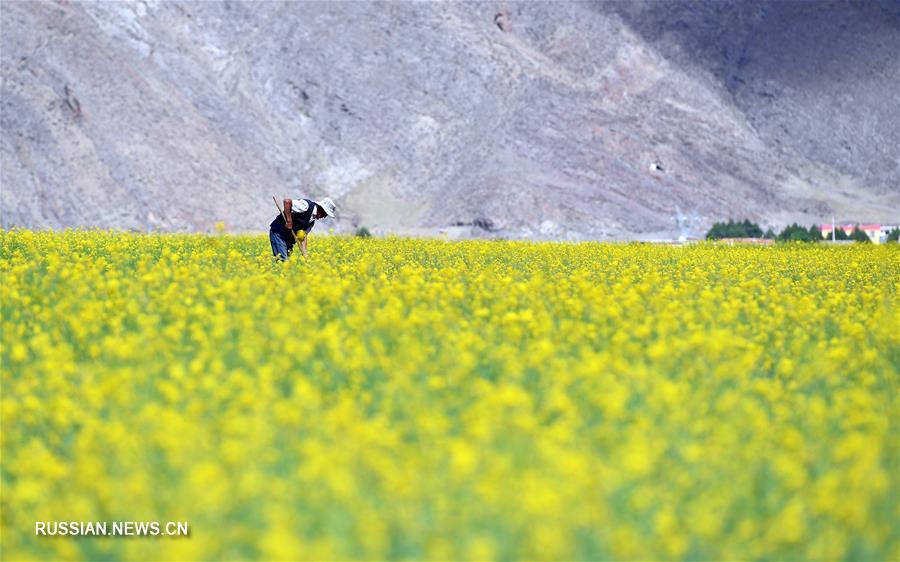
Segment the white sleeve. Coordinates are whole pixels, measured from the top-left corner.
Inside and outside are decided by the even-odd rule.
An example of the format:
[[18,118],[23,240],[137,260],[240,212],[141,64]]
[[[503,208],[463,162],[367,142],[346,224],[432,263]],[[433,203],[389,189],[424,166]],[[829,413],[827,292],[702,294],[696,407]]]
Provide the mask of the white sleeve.
[[307,211],[309,207],[309,203],[304,199],[293,199],[292,202],[292,212],[303,212]]

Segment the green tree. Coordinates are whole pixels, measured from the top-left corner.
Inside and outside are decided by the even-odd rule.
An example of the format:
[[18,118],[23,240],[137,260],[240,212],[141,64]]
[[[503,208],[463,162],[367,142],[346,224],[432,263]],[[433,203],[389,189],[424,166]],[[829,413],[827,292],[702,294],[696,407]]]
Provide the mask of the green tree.
[[809,235],[811,241],[819,241],[823,239],[822,235],[821,228],[817,225],[811,225],[809,228]]
[[[849,238],[844,229],[840,227],[836,227],[834,233],[834,240],[848,240]],[[829,234],[828,239],[831,239],[831,236]]]
[[887,234],[886,242],[891,243],[895,243],[900,241],[900,228],[894,228]]
[[858,225],[854,229],[849,236],[849,239],[857,242],[866,243],[871,243],[871,239],[869,237],[865,232],[859,229]]
[[786,227],[778,236],[778,240],[788,242],[796,241],[809,242],[814,240],[810,235],[810,230],[795,223],[794,223]]
[[766,230],[766,231],[763,236],[763,238],[771,240],[774,240],[777,236],[776,234],[771,227]]
[[706,240],[713,240],[725,238],[760,238],[764,235],[762,229],[756,224],[746,219],[740,222],[729,219],[728,223],[722,222],[716,222],[706,235]]
[[763,232],[759,225],[751,222],[746,218],[741,224],[743,235],[742,237],[755,238],[760,238],[763,236]]

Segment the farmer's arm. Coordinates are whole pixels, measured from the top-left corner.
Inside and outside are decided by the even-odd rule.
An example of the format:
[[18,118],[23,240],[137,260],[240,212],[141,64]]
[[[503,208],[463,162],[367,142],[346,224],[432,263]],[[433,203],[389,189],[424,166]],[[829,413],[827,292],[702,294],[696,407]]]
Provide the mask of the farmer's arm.
[[315,222],[311,222],[307,227],[305,231],[301,231],[302,240],[300,242],[300,249],[303,256],[307,256],[307,242],[312,230],[315,225]]
[[304,236],[303,237],[299,244],[300,250],[303,256],[307,256],[307,248],[308,234]]

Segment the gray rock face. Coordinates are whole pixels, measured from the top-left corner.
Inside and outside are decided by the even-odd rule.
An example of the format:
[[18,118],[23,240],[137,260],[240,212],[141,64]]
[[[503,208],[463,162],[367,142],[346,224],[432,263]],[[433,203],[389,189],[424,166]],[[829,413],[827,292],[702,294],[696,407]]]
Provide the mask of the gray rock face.
[[276,212],[270,196],[332,196],[339,205],[338,231],[364,224],[376,232],[432,232],[461,225],[478,235],[547,238],[642,238],[702,233],[714,220],[748,217],[772,225],[823,220],[897,221],[900,207],[900,102],[900,11],[896,2],[647,2],[414,3],[410,2],[53,2],[5,1],[0,8],[0,198],[3,228],[91,226],[182,231],[208,230],[221,220],[232,230],[263,230]]

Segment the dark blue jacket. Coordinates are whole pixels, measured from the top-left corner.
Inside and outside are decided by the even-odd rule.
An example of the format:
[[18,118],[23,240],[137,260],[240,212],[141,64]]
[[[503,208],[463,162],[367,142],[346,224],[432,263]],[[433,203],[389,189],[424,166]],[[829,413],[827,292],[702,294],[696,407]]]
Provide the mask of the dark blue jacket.
[[[307,210],[303,212],[292,212],[292,226],[295,231],[303,230],[308,234],[315,224],[315,219],[313,215],[316,209],[316,205],[314,201],[305,198],[309,205]],[[270,230],[277,234],[290,244],[293,244],[293,238],[286,226],[284,218],[280,213],[270,224]]]

